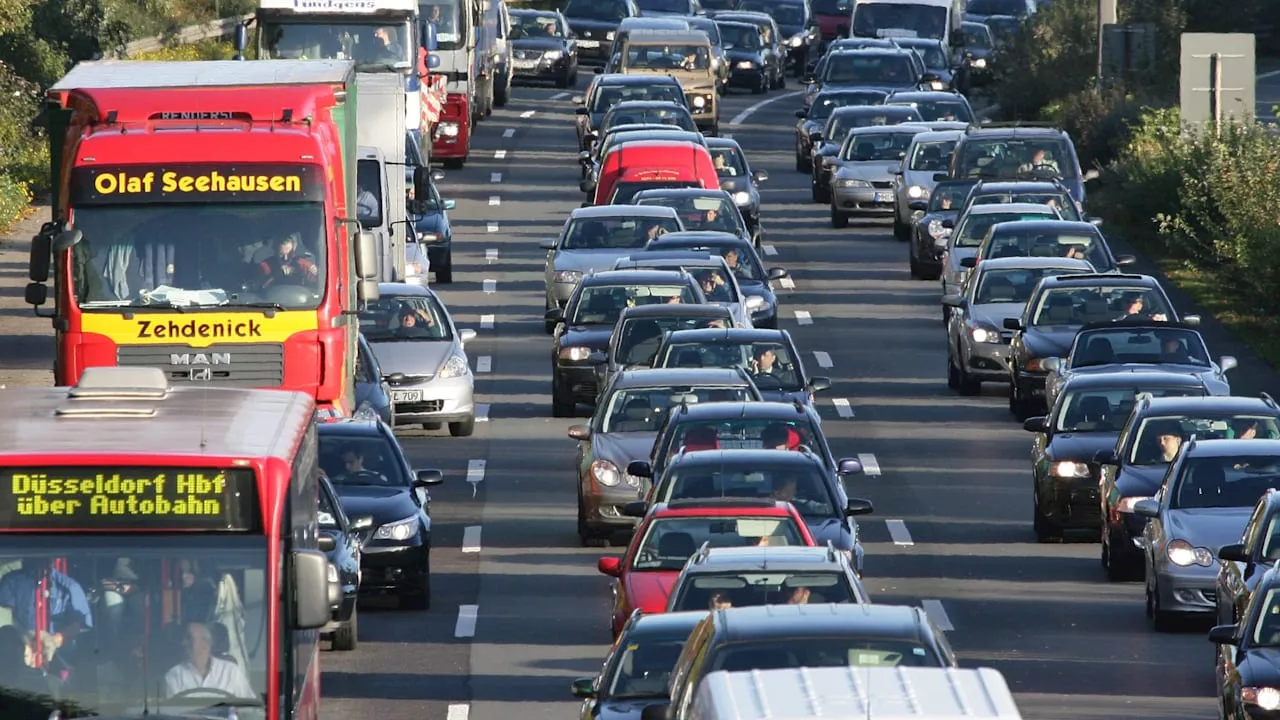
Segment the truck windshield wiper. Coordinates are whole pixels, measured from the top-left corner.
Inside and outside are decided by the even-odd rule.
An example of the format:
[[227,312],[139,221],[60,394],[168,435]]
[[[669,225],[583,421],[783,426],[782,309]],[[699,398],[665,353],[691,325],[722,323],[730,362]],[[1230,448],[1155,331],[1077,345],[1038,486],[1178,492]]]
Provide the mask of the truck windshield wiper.
[[280,311],[287,310],[284,306],[276,302],[264,301],[257,301],[253,302],[232,302],[220,307],[259,308]]

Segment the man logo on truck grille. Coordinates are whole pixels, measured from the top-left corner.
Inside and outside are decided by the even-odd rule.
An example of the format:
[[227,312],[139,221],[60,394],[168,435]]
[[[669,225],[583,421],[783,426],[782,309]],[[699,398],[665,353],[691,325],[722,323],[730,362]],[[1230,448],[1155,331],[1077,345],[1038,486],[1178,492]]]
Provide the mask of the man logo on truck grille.
[[138,339],[196,338],[207,339],[230,338],[246,339],[262,337],[262,330],[260,321],[252,319],[219,321],[211,322],[194,319],[182,321],[174,320],[157,321],[144,319],[138,321]]
[[170,359],[171,365],[199,366],[222,365],[229,365],[232,361],[230,352],[216,352],[214,353],[174,353],[170,355]]

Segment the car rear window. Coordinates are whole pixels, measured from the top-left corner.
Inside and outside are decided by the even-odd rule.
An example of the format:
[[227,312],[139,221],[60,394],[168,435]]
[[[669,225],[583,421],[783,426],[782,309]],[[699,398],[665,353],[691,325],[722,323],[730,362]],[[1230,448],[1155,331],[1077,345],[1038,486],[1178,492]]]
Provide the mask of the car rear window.
[[699,573],[685,578],[668,605],[668,612],[703,610],[727,607],[746,607],[789,604],[857,604],[857,597],[851,584],[842,571],[790,573],[777,571],[760,573]]

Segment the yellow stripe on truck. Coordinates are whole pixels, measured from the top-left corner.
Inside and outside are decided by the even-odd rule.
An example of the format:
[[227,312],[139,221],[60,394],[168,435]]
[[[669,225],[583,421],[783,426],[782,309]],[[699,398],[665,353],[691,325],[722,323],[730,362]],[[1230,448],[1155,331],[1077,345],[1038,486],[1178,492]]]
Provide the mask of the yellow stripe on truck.
[[157,345],[178,343],[194,347],[206,347],[216,344],[282,343],[297,333],[319,330],[318,313],[313,310],[277,312],[273,317],[266,317],[260,311],[240,312],[137,313],[131,318],[111,313],[85,312],[82,316],[82,332],[103,335],[122,345]]

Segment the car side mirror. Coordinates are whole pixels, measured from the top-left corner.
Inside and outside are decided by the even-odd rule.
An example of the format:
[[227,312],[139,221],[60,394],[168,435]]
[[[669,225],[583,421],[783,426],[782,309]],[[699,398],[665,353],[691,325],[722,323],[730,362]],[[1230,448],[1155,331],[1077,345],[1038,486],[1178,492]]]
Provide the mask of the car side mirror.
[[1213,627],[1209,630],[1208,635],[1209,641],[1217,645],[1227,645],[1232,646],[1237,645],[1238,625],[1222,625]]
[[583,179],[579,185],[580,191],[584,193],[592,193],[596,188],[596,183],[589,179]]
[[953,308],[962,308],[964,305],[964,299],[962,295],[956,294],[950,294],[942,296],[941,301],[942,305]]
[[359,532],[369,530],[374,527],[374,518],[370,515],[363,515],[350,520],[349,525],[349,530],[353,532]]
[[1023,425],[1023,429],[1029,432],[1038,433],[1047,433],[1049,429],[1047,418],[1043,416],[1037,416],[1026,419]]
[[581,116],[588,116],[590,113],[588,108],[584,107],[579,107],[575,109],[575,114]]
[[576,698],[589,699],[596,697],[597,693],[594,678],[588,677],[577,678],[572,681],[571,688],[572,695]]
[[942,182],[946,181],[950,179],[949,173],[935,173],[933,177],[935,182]]
[[830,389],[832,383],[830,377],[820,376],[810,377],[807,388],[811,393],[821,392]]
[[546,311],[544,314],[544,318],[546,321],[557,322],[563,321],[563,309],[557,307]]
[[539,242],[539,248],[545,250],[552,250],[556,247],[558,238],[551,238],[547,239],[544,239]]
[[1233,356],[1222,356],[1219,360],[1219,367],[1221,372],[1226,372],[1238,367],[1238,360]]
[[1123,267],[1132,265],[1136,263],[1136,257],[1132,255],[1122,255],[1116,258],[1116,263],[1117,267]]
[[873,503],[869,500],[858,498],[850,498],[844,511],[845,516],[849,517],[870,514],[874,512]]
[[813,74],[806,73],[802,79],[803,84],[813,84],[817,81]]
[[1048,372],[1056,372],[1062,369],[1062,359],[1057,357],[1050,357],[1042,360],[1041,367]]
[[429,198],[431,189],[433,172],[431,168],[424,166],[416,166],[413,171],[412,187],[415,198],[422,199]]
[[468,328],[459,330],[459,340],[460,344],[464,345],[476,339],[478,335],[476,330]]
[[796,118],[801,119],[807,119],[808,115],[808,111],[804,109],[796,110],[794,114]]
[[838,475],[853,475],[860,474],[865,470],[861,462],[856,458],[843,458],[838,463]]
[[1157,518],[1160,513],[1160,506],[1158,502],[1150,497],[1136,502],[1133,506],[1133,514],[1149,518]]
[[590,439],[591,435],[591,431],[590,426],[579,424],[568,427],[567,436],[572,439],[580,441],[586,441]]
[[1017,318],[1005,318],[1002,323],[1002,327],[1005,329],[1015,331],[1019,331],[1023,329],[1023,325],[1021,319]]
[[953,219],[948,218],[941,221],[941,227],[945,229],[954,229],[955,223]]
[[789,276],[789,272],[787,269],[779,267],[775,267],[768,270],[768,276],[769,280],[780,280]]
[[752,176],[753,180],[757,183],[762,183],[768,180],[769,178],[767,171],[763,170],[758,170],[753,172]]
[[1119,465],[1119,460],[1113,448],[1096,451],[1092,459],[1094,463],[1100,465]]
[[977,263],[977,258],[972,256],[960,259],[960,267],[972,269],[976,267]]
[[1245,563],[1250,561],[1246,546],[1241,543],[1236,543],[1223,546],[1219,549],[1218,554],[1219,559],[1226,561],[1231,561]]
[[1096,169],[1091,169],[1083,173],[1082,177],[1082,181],[1087,183],[1097,179],[1101,176]]
[[647,510],[647,505],[645,501],[632,501],[622,505],[621,514],[626,517],[639,518],[643,518]]
[[626,473],[636,477],[647,478],[652,478],[652,469],[649,462],[637,460],[632,462],[627,465],[626,469]]
[[317,538],[318,545],[318,549],[323,552],[328,553],[334,551],[337,546],[336,539],[331,535],[327,533],[320,533]]
[[443,481],[443,476],[442,471],[435,469],[421,469],[415,471],[415,486],[420,487],[426,487],[440,485]]
[[589,165],[592,161],[592,154],[589,150],[586,150],[579,152],[578,157],[579,163],[583,165]]
[[921,212],[927,212],[928,208],[928,202],[921,200],[913,200],[908,202],[908,208],[914,211]]
[[621,565],[622,559],[618,557],[603,557],[598,560],[597,567],[598,571],[602,574],[613,577],[618,577],[621,573]]
[[1104,224],[1104,219],[1099,217],[1090,217],[1086,219],[1088,222],[1096,227],[1102,227]]

